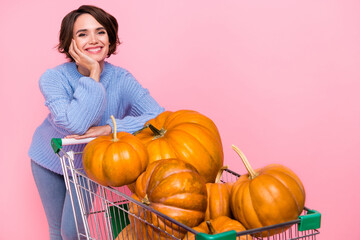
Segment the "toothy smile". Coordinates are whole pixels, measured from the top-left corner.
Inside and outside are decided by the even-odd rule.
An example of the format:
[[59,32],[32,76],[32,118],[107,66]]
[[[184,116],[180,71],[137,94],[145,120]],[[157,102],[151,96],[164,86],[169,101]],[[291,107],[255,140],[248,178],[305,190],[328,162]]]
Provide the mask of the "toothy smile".
[[86,50],[92,53],[96,53],[100,51],[101,51],[102,47],[98,47],[94,48],[87,48]]

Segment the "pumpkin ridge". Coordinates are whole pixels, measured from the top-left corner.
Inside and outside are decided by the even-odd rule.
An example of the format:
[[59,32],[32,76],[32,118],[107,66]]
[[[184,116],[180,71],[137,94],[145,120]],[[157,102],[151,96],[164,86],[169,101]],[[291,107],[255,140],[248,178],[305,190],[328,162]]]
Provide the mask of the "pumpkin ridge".
[[[241,186],[234,188],[236,192],[232,193],[232,200],[234,204],[232,204],[233,207],[231,208],[235,207],[234,212],[237,216],[238,219],[242,219],[243,222],[242,222],[245,226],[249,227],[250,225],[248,221],[245,213],[243,209],[240,208],[239,207],[237,212],[236,207],[241,206],[236,204],[235,203],[240,200],[241,201],[241,205],[243,206],[245,201],[244,193],[249,187],[249,183],[246,181],[242,181],[240,182],[236,182]],[[241,178],[245,179],[246,177],[246,175],[242,175],[245,176]],[[238,193],[241,193],[240,197],[238,197]]]
[[190,172],[190,173],[194,170],[186,169],[179,169],[175,171],[169,171],[165,174],[163,175],[163,179],[167,178],[175,174],[187,173]]
[[[209,198],[209,206],[210,208],[213,204],[221,209],[225,205],[221,204],[221,206],[218,201],[216,201],[217,199],[207,197]],[[215,185],[215,189],[218,190],[215,192],[219,195],[219,199],[224,199],[222,192],[220,188],[220,185]],[[213,215],[211,209],[209,209],[209,216]]]
[[[212,162],[216,162],[212,155],[204,145],[195,137],[191,134],[186,131],[180,129],[176,129],[176,131],[180,131],[187,135],[188,136],[192,139],[200,146],[201,146],[201,150],[202,148],[206,154],[207,155],[211,158]],[[174,129],[171,130],[174,131]]]
[[[191,173],[194,171],[196,171],[197,172],[195,168],[193,169],[179,169],[175,171],[169,171],[165,174],[163,176],[160,182],[159,180],[156,185],[149,190],[149,194],[151,194],[155,191],[156,191],[159,186],[161,187],[161,184],[164,182],[162,181],[176,174]],[[151,179],[149,179],[148,182],[151,182]]]
[[[289,190],[288,186],[283,183],[285,182],[281,181],[275,177],[270,175],[270,174],[265,173],[262,175],[265,175],[269,176],[273,178],[277,181],[281,183],[284,187],[288,189],[288,191],[287,192],[292,196],[293,202],[294,200],[296,207],[297,205],[298,212],[299,214],[302,210],[301,207],[300,207],[296,197],[293,192],[294,191]],[[287,176],[291,179],[292,179],[292,176],[284,172],[276,170],[273,170],[281,174],[285,174]],[[295,181],[297,185],[302,191],[303,193],[303,189],[299,186],[297,181]]]
[[[164,174],[160,182],[159,180],[156,185],[149,190],[150,189],[146,190],[149,191],[148,194],[149,195],[150,195],[155,191],[156,191],[159,186],[161,186],[162,183],[164,179],[166,179],[176,174],[188,173],[192,173],[192,171],[197,170],[190,164],[193,168],[193,170],[189,169],[179,169],[176,171],[169,171]],[[148,184],[150,183],[153,175],[157,175],[153,173],[155,172],[156,173],[154,170],[149,180],[148,179]],[[145,187],[148,188],[148,187],[149,186]]]
[[194,114],[199,114],[195,111],[191,110],[178,110],[180,111],[172,112],[168,116],[164,122],[163,127],[166,126],[172,125],[171,124],[171,123],[179,118],[179,116],[182,117],[182,115],[187,114],[187,115]]
[[195,210],[191,209],[187,209],[179,207],[168,205],[163,204],[161,203],[157,203],[151,202],[150,205],[153,208],[159,208],[157,209],[166,208],[164,207],[169,208],[181,210],[188,212],[197,212],[203,214],[205,213],[202,211]]
[[[276,169],[273,171],[280,172],[282,174],[284,174],[288,176],[293,179],[294,179],[294,180],[304,195],[305,195],[305,190],[303,185],[300,180],[297,176],[296,174],[291,175],[290,173],[289,175],[288,169],[285,173],[285,171],[280,171]],[[297,178],[294,178],[295,177]]]
[[[182,122],[180,123],[173,126],[172,125],[172,129],[175,129],[178,125],[187,124],[194,125],[200,129],[202,129],[202,131],[207,133],[207,135],[208,135],[213,139],[220,139],[221,141],[219,134],[217,134],[211,131],[206,127],[200,124],[201,123],[193,122]],[[177,128],[176,130],[178,130]]]
[[171,152],[174,153],[175,157],[175,158],[180,159],[178,155],[178,153],[179,152],[175,151],[175,149],[172,142],[171,141],[167,141],[169,148],[171,148]]
[[251,201],[252,207],[254,209],[253,213],[254,212],[259,223],[263,226],[267,225],[262,221],[262,220],[259,215],[259,210],[258,212],[259,208],[258,210],[257,205],[254,204],[254,202],[256,198],[255,198],[251,196],[252,194],[250,190],[251,189],[250,186],[252,182],[253,184],[253,181],[250,181],[248,185],[249,193]]
[[[131,149],[133,149],[136,154],[139,160],[140,158],[141,160],[141,157],[138,151],[139,150],[136,150],[134,146],[128,142],[126,141],[121,141],[122,143],[126,143],[127,145],[131,147]],[[138,161],[140,162],[141,170],[143,167],[142,161]]]
[[106,169],[105,166],[104,155],[105,157],[108,150],[110,147],[114,142],[109,143],[111,144],[107,144],[101,159],[102,170],[103,174],[103,175],[107,178],[103,180],[105,180],[107,185],[109,186],[109,183],[107,179],[108,175],[106,171],[103,170]]
[[[170,206],[182,209],[191,210],[195,210],[198,208],[187,208],[184,206],[179,207],[173,204],[172,202],[166,201],[166,198],[164,197],[160,199],[159,199],[155,202],[152,203],[167,205],[165,206]],[[183,192],[181,193],[174,194],[170,197],[166,197],[169,199],[170,198],[177,198],[178,196],[189,195],[196,197],[201,197],[205,198],[202,194],[198,194],[190,192]],[[192,205],[192,207],[197,207],[193,205]],[[181,202],[180,204],[182,204]]]
[[[263,172],[262,175],[263,176],[265,175],[271,178],[280,184],[285,190],[286,188],[286,192],[290,195],[293,202],[297,207],[299,211],[299,207],[298,204],[296,200],[296,198],[287,186],[283,184],[284,183],[276,178],[276,177],[266,173],[267,172]],[[269,225],[267,224],[266,224],[262,221],[260,221],[263,226]],[[278,223],[280,223],[290,220],[288,219],[282,219],[284,220]],[[274,200],[278,199],[271,194],[270,194]],[[267,191],[267,192],[271,193],[272,192],[266,189]],[[257,212],[259,212],[257,208],[256,211]],[[265,218],[264,220],[266,220]]]
[[185,212],[196,213],[205,215],[206,214],[202,211],[194,210],[190,209],[186,209],[179,207],[168,205],[163,204],[161,203],[157,203],[151,202],[150,204],[150,208],[151,207],[156,210],[159,211],[158,209],[166,208],[169,209],[173,209],[181,212]]

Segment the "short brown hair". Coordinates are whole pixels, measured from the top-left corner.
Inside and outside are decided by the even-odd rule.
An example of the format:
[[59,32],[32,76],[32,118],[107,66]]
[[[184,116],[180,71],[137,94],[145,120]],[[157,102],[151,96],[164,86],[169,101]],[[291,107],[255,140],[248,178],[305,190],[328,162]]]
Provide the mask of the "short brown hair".
[[116,53],[116,49],[120,42],[118,36],[118,24],[116,18],[111,15],[100,8],[90,5],[82,5],[77,9],[72,11],[65,16],[62,21],[61,26],[59,37],[59,43],[57,48],[60,53],[65,53],[72,63],[74,60],[68,51],[73,37],[73,27],[75,22],[79,16],[86,13],[92,16],[104,27],[107,32],[109,39],[110,46],[109,47],[109,51],[107,57],[111,55]]

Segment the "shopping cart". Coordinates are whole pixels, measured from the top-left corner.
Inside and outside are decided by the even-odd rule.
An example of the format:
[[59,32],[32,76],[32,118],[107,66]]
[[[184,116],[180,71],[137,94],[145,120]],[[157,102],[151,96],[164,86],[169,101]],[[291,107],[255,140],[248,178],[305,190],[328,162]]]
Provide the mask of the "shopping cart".
[[[87,177],[83,169],[76,169],[73,162],[76,155],[81,155],[82,152],[64,151],[61,146],[89,143],[93,138],[80,140],[68,139],[57,139],[52,139],[51,144],[55,153],[59,156],[64,174],[65,183],[70,195],[75,219],[82,219],[75,222],[78,233],[78,239],[110,240],[135,239],[182,239],[189,240],[188,236],[181,235],[180,232],[188,232],[192,233],[196,240],[209,240],[213,239],[230,240],[256,239],[273,240],[308,239],[315,239],[319,233],[321,219],[321,215],[318,211],[305,208],[302,215],[298,219],[280,224],[239,232],[232,231],[211,235],[198,232],[179,222],[155,210],[131,197],[131,192],[126,186],[115,188],[103,186],[93,181]],[[226,168],[220,181],[225,182],[235,182],[240,175]],[[78,216],[75,210],[77,202],[79,204],[81,216]],[[270,236],[270,231],[276,231],[275,235]],[[165,228],[162,224],[166,220],[167,224]]]

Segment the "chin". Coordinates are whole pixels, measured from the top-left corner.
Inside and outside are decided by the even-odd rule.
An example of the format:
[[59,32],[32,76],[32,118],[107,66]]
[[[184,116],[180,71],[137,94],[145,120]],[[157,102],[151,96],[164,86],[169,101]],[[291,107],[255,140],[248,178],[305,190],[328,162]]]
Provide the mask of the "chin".
[[94,60],[100,63],[104,61],[105,59],[105,57],[98,57],[88,56],[90,57]]

